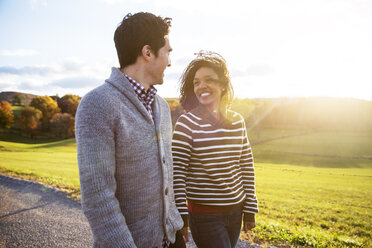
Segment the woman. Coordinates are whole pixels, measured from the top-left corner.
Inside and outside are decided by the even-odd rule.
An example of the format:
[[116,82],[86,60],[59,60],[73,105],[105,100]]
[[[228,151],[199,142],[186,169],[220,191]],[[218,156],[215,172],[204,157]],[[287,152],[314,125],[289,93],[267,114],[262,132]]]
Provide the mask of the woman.
[[242,116],[228,109],[233,97],[233,90],[225,60],[217,53],[201,51],[185,70],[181,82],[181,91],[180,102],[186,113],[180,116],[176,124],[173,139],[172,149],[174,164],[174,188],[177,207],[185,223],[182,232],[186,241],[188,240],[187,229],[189,223],[193,239],[199,248],[210,247],[235,247],[239,237],[244,212],[244,230],[247,231],[255,227],[255,215],[258,211],[257,201],[255,193],[254,168],[251,148],[247,137],[245,124]]

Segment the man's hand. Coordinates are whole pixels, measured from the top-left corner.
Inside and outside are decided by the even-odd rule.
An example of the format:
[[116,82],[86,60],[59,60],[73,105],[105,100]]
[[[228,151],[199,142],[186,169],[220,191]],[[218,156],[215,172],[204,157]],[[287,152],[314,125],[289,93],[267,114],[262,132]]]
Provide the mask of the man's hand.
[[244,226],[243,229],[246,233],[247,232],[252,229],[256,226],[255,223],[256,222],[244,222]]
[[188,242],[189,240],[188,227],[183,227],[181,230],[181,232],[183,236],[185,242]]

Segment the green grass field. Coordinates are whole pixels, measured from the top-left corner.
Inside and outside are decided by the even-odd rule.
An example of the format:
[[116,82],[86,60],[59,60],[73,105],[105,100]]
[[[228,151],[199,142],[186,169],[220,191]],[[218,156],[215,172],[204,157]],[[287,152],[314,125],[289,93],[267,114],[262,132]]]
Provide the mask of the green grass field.
[[13,114],[18,117],[20,116],[21,111],[24,106],[12,106],[13,110]]
[[[252,233],[248,235],[242,234],[242,238],[268,245],[272,244],[297,247],[372,247],[372,133],[334,132],[315,132],[304,135],[292,136],[263,143],[253,146],[256,165],[256,186],[259,202],[260,212],[257,216],[257,226]],[[63,188],[76,195],[79,189],[78,172],[76,154],[76,144],[74,139],[59,141],[54,140],[34,141],[14,135],[0,133],[0,172],[39,181],[55,187]],[[256,140],[295,134],[304,132],[289,130],[261,130],[261,134],[256,136]]]
[[371,247],[372,223],[372,169],[348,169],[318,168],[279,164],[257,163],[256,167],[257,181],[256,185],[260,206],[260,213],[257,217],[258,227],[255,232],[257,238],[267,240],[281,240],[292,244],[313,247],[364,247]]
[[26,179],[38,181],[49,185],[55,187],[63,189],[75,196],[79,191],[80,184],[79,183],[76,150],[76,144],[75,139],[59,140],[50,140],[36,141],[10,134],[0,133],[0,173],[16,176],[21,176]]
[[[254,146],[254,154],[257,159],[256,162],[264,163],[285,164],[319,167],[322,168],[372,168],[372,133],[364,132],[352,133],[354,132],[315,132],[309,134],[274,140],[258,144]],[[284,131],[278,131],[281,135]],[[270,130],[271,133],[275,131]]]

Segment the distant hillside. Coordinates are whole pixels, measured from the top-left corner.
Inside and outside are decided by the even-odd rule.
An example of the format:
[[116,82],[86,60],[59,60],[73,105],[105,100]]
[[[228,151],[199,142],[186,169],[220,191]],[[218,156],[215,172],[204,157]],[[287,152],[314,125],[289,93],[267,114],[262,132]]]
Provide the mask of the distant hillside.
[[30,94],[18,92],[6,91],[2,92],[0,92],[0,101],[9,101],[7,102],[12,103],[13,100],[16,95],[19,94],[24,96],[24,104],[26,105],[30,104],[31,100],[37,96],[37,95]]
[[372,131],[372,101],[361,100],[357,99],[347,98],[313,97],[307,98],[283,98],[261,99],[236,99],[232,105],[232,109],[246,117],[247,125],[251,127],[255,127],[274,128],[278,127],[287,128],[301,128],[323,130],[337,130],[360,131]]

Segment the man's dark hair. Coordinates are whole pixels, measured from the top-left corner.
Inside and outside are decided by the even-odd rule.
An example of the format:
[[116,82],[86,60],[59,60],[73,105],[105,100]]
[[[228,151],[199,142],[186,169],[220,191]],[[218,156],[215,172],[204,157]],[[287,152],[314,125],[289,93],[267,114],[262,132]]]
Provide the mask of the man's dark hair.
[[155,55],[157,57],[159,49],[165,45],[165,40],[164,36],[168,35],[171,24],[171,18],[163,18],[150,13],[141,12],[134,14],[127,14],[116,30],[114,36],[114,40],[120,64],[120,68],[124,68],[128,65],[134,64],[137,58],[141,54],[142,48],[148,44]]
[[224,107],[229,108],[233,99],[234,93],[226,63],[223,57],[217,53],[213,52],[205,51],[200,51],[195,59],[190,62],[183,73],[182,77],[180,81],[180,101],[181,105],[185,111],[189,111],[196,107],[200,104],[194,93],[194,83],[193,83],[195,75],[198,70],[203,67],[211,68],[217,75],[220,83],[225,86],[226,90],[223,92],[222,96],[221,103]]

